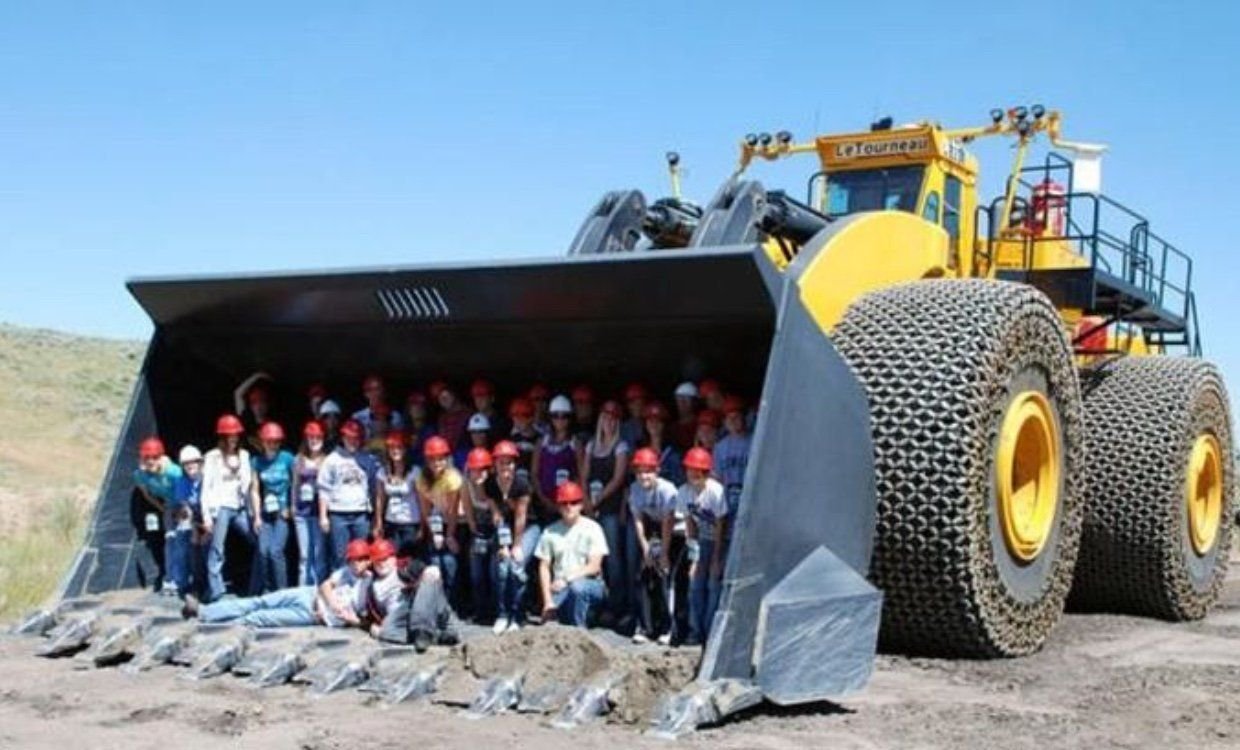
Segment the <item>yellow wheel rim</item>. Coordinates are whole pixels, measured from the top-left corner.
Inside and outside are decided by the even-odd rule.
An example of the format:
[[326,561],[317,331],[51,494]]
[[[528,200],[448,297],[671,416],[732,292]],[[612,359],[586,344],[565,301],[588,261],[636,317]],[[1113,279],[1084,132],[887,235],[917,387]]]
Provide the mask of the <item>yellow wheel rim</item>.
[[1222,470],[1221,451],[1218,441],[1213,435],[1203,434],[1195,441],[1189,460],[1185,491],[1187,501],[1190,538],[1193,548],[1198,555],[1204,555],[1212,548],[1217,538],[1222,519]]
[[1051,406],[1045,395],[1038,391],[1030,390],[1021,393],[1012,401],[1002,421],[996,460],[996,490],[1000,525],[1008,551],[1019,561],[1027,563],[1036,559],[1050,538],[1057,512],[1060,480],[1060,436]]

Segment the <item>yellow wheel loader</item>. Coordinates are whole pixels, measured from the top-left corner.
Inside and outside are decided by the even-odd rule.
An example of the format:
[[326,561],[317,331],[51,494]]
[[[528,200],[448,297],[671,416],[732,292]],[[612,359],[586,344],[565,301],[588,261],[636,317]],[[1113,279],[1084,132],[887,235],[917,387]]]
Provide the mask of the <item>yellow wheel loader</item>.
[[[134,280],[128,287],[155,323],[155,333],[97,508],[91,536],[63,587],[66,596],[140,585],[142,570],[128,467],[138,441],[156,431],[172,445],[207,442],[215,416],[231,408],[234,385],[261,370],[286,395],[319,381],[346,396],[372,371],[400,386],[486,374],[508,393],[539,379],[566,388],[583,381],[605,391],[637,378],[669,393],[680,380],[714,376],[761,398],[748,469],[731,528],[721,599],[694,689],[668,704],[665,727],[707,720],[761,698],[784,704],[840,697],[865,686],[878,643],[908,653],[997,658],[1032,653],[1043,644],[1066,606],[1176,619],[1202,618],[1219,595],[1232,538],[1233,446],[1227,395],[1217,369],[1201,359],[1190,258],[1152,232],[1146,219],[1100,192],[1100,146],[1063,140],[1060,114],[1037,106],[994,110],[984,126],[960,129],[879,121],[865,131],[797,141],[787,132],[746,136],[737,169],[702,208],[679,196],[679,157],[668,154],[674,195],[649,204],[637,190],[608,193],[591,211],[564,258],[246,276]],[[1016,157],[1002,195],[983,203],[971,142],[990,137],[1014,140]],[[746,177],[754,163],[801,155],[818,158],[803,201]],[[1028,154],[1043,136],[1058,148],[1031,165]]]

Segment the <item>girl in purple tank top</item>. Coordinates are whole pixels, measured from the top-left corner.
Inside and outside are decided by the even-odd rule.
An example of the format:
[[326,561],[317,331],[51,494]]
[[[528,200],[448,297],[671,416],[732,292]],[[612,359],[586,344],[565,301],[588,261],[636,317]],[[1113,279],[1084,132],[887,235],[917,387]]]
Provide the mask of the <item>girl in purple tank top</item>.
[[581,454],[581,446],[572,434],[572,406],[569,400],[561,395],[552,400],[549,409],[551,432],[540,441],[533,458],[532,469],[536,479],[535,488],[538,500],[534,512],[541,525],[547,525],[558,519],[558,510],[554,500],[557,487],[564,482],[578,479],[578,466]]

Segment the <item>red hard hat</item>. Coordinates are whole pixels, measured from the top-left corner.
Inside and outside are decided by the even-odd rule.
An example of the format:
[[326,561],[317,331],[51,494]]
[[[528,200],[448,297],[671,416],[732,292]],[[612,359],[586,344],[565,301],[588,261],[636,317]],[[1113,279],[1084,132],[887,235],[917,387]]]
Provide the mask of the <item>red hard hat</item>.
[[647,396],[647,390],[644,385],[634,382],[626,386],[624,393],[624,397],[626,401],[637,399],[645,399]]
[[311,420],[306,423],[303,428],[303,437],[308,438],[314,437],[319,438],[325,437],[325,431],[321,423],[316,420]]
[[640,469],[657,470],[659,463],[659,458],[657,453],[651,448],[645,447],[637,450],[634,454],[632,461],[632,466],[635,470]]
[[540,383],[536,383],[528,390],[528,398],[531,400],[546,400],[550,398],[550,389],[544,384]]
[[409,405],[417,404],[418,405],[424,405],[427,399],[425,394],[421,391],[416,391],[416,390],[409,393],[406,399],[406,403]]
[[698,426],[706,426],[718,428],[721,422],[719,414],[713,410],[709,409],[705,409],[698,413],[697,422]]
[[652,419],[656,419],[660,421],[666,422],[669,417],[667,409],[661,403],[653,402],[646,406],[643,412],[643,418],[647,420]]
[[699,395],[704,398],[713,394],[720,393],[722,389],[718,381],[711,379],[701,381],[698,386]]
[[153,436],[145,439],[140,443],[138,451],[140,458],[158,458],[163,456],[166,452],[164,444],[160,438]]
[[240,435],[245,432],[244,426],[239,418],[232,414],[226,414],[219,417],[216,424],[216,435],[223,436]]
[[384,384],[382,378],[377,375],[371,374],[364,379],[362,387],[364,391],[374,387],[378,387],[382,388]]
[[448,441],[437,435],[428,438],[425,442],[423,451],[426,458],[435,458],[444,457],[450,455],[451,451]]
[[724,414],[740,413],[744,411],[744,400],[738,396],[733,395],[729,395],[724,399],[723,410]]
[[557,487],[555,498],[557,504],[570,504],[584,501],[584,493],[580,485],[572,481],[567,481]]
[[352,561],[366,559],[370,558],[371,550],[370,545],[363,539],[354,539],[347,544],[345,557],[347,561]]
[[439,397],[443,391],[450,390],[448,384],[440,379],[431,383],[428,387],[428,393],[431,399],[438,402]]
[[711,453],[703,448],[698,447],[694,447],[687,452],[682,463],[685,468],[709,472],[713,466],[713,459]]
[[505,458],[510,459],[518,459],[520,455],[520,451],[514,443],[508,440],[504,440],[497,443],[492,452],[493,459]]
[[622,407],[614,400],[607,400],[602,406],[600,410],[602,414],[607,414],[620,419],[623,415]]
[[349,419],[344,422],[339,429],[340,435],[344,437],[361,438],[363,434],[363,429],[361,424],[355,419]]
[[594,399],[594,394],[593,390],[590,386],[582,384],[575,387],[572,392],[571,397],[573,401],[585,401],[592,402]]
[[408,445],[408,438],[405,432],[399,429],[395,429],[388,432],[385,438],[385,445],[389,447],[394,447],[398,446],[403,448]]
[[475,397],[482,396],[494,395],[494,388],[492,384],[486,380],[482,379],[476,379],[471,386],[471,395]]
[[281,425],[275,422],[266,422],[261,425],[258,433],[261,441],[271,441],[278,442],[283,441],[285,437],[285,433]]
[[466,469],[477,470],[491,468],[493,464],[491,453],[484,448],[479,447],[471,450],[467,456],[466,465]]
[[307,391],[307,396],[310,398],[326,398],[328,392],[325,386],[320,383],[315,383],[310,386]]
[[369,557],[372,563],[377,563],[395,556],[396,552],[395,545],[390,541],[386,539],[379,539],[369,546]]
[[528,418],[534,416],[534,407],[530,400],[525,398],[515,398],[511,403],[509,409],[509,413],[511,417],[523,417]]

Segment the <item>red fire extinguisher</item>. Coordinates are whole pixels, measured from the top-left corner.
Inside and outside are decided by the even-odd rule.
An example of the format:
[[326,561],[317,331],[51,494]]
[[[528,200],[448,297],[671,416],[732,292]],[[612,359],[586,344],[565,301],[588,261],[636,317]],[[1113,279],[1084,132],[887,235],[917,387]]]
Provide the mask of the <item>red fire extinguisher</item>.
[[1033,188],[1029,215],[1027,219],[1027,225],[1031,233],[1037,236],[1061,237],[1065,236],[1067,198],[1064,186],[1047,178]]

